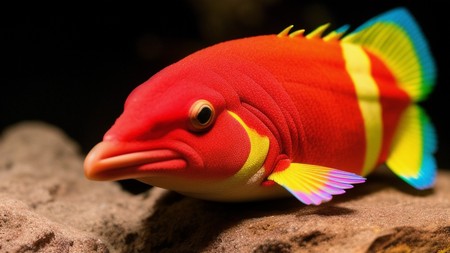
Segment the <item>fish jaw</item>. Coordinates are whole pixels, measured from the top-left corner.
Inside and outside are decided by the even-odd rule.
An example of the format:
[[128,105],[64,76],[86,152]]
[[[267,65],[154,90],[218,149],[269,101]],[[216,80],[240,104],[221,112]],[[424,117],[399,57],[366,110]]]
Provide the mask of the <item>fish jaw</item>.
[[175,171],[183,171],[188,167],[188,163],[181,153],[169,148],[153,148],[149,149],[141,148],[132,148],[126,143],[111,141],[102,141],[95,146],[87,155],[84,162],[84,172],[86,177],[91,180],[106,181],[111,181],[127,179],[151,177]]

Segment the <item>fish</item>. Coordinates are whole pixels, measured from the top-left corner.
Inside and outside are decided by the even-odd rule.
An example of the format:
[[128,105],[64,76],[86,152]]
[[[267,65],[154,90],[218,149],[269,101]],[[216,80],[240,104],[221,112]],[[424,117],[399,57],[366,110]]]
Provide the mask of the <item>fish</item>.
[[306,34],[304,29],[292,31],[292,25],[278,33],[230,40],[206,47],[164,68],[133,89],[125,101],[123,112],[105,134],[102,140],[91,149],[84,159],[84,174],[87,179],[99,181],[117,181],[127,179],[135,179],[150,185],[171,190],[190,197],[212,201],[227,202],[258,201],[292,196],[307,205],[319,205],[367,180],[369,174],[379,167],[387,167],[396,175],[414,188],[421,190],[433,188],[437,172],[437,163],[434,155],[437,149],[437,135],[430,118],[419,103],[427,99],[435,84],[437,72],[431,49],[417,21],[405,7],[397,7],[375,16],[352,30],[348,24],[327,33],[330,24],[325,24]]

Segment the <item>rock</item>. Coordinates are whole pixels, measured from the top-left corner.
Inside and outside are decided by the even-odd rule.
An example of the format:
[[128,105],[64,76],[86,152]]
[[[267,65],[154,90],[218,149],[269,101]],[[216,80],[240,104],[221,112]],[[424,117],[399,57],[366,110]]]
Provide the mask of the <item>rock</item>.
[[82,167],[83,159],[76,144],[55,127],[40,122],[27,122],[10,128],[3,133],[0,144],[0,252],[138,252],[144,248],[139,243],[146,241],[137,233],[141,228],[142,220],[152,213],[153,198],[150,193],[135,197],[122,190],[118,184],[110,182],[91,182],[84,178]]
[[155,187],[144,193],[137,195],[130,194],[114,182],[94,182],[85,180],[82,169],[83,157],[75,143],[56,127],[40,122],[23,122],[4,131],[0,140],[0,252],[253,252],[257,253],[284,252],[450,252],[450,171],[439,170],[436,187],[432,190],[416,191],[389,172],[383,169],[370,176],[365,184],[356,186],[344,195],[336,196],[331,202],[318,206],[306,206],[291,198],[247,203],[216,203],[189,198]]

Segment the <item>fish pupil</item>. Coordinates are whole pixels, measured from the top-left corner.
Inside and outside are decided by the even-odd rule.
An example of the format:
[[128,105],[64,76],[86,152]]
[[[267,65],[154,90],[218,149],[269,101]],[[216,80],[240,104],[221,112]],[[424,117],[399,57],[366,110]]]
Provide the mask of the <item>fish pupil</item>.
[[203,125],[207,124],[210,120],[212,113],[212,112],[211,108],[207,107],[203,107],[199,112],[197,116],[197,119],[200,124]]

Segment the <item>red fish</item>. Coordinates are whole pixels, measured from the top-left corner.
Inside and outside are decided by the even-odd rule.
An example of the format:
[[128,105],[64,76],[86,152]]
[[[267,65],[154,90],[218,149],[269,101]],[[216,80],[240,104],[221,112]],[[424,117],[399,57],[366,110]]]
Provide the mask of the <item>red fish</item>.
[[363,178],[384,163],[396,174],[418,190],[433,187],[437,167],[433,155],[436,149],[436,136],[430,121],[423,110],[415,103],[425,99],[433,89],[436,73],[434,62],[425,38],[415,20],[405,8],[397,8],[373,18],[351,32],[346,26],[324,35],[327,24],[306,35],[303,30],[291,32],[289,27],[277,35],[256,36],[220,43],[194,53],[164,69],[136,88],[127,98],[123,112],[99,144],[95,146],[85,159],[85,176],[93,180],[118,180],[134,178],[149,184],[173,190],[189,196],[216,201],[244,201],[285,196],[290,193],[305,204],[319,204],[367,179]]

